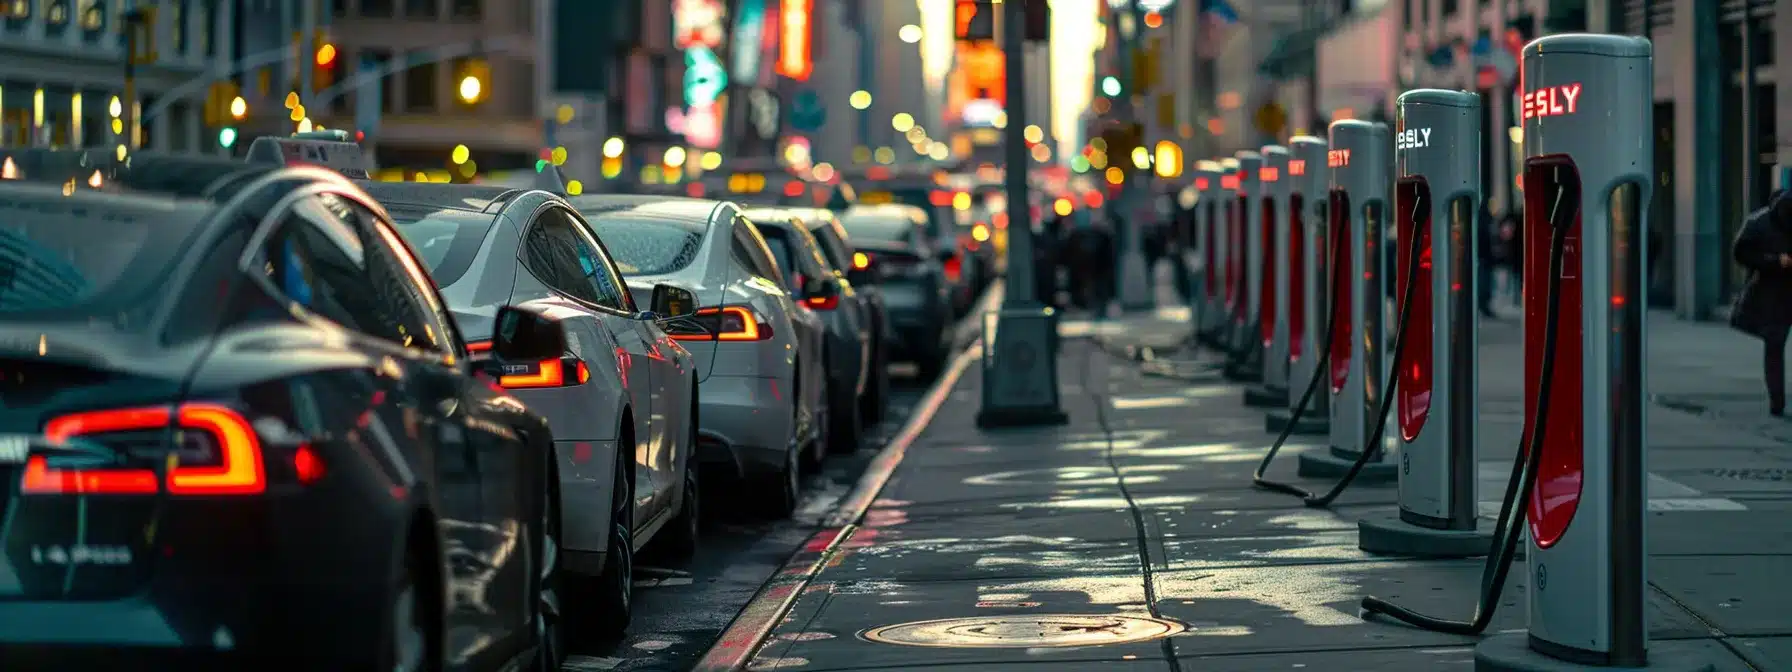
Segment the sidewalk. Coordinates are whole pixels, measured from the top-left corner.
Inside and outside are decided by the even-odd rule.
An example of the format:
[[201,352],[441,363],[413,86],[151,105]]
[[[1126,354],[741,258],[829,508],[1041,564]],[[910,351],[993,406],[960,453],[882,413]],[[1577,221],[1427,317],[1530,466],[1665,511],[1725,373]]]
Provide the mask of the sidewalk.
[[[1329,511],[1306,509],[1297,499],[1251,488],[1249,475],[1269,442],[1261,411],[1243,407],[1237,384],[1152,378],[1076,336],[1105,331],[1114,342],[1173,342],[1182,334],[1176,310],[1107,323],[1067,322],[1058,371],[1068,426],[991,432],[975,429],[981,375],[971,353],[957,363],[918,422],[892,443],[836,519],[751,604],[706,661],[736,658],[756,670],[878,670],[983,667],[1041,670],[1472,670],[1472,640],[1358,617],[1358,599],[1374,594],[1440,617],[1467,618],[1473,609],[1482,560],[1418,561],[1372,557],[1356,550],[1356,521],[1366,510],[1393,505],[1394,486],[1356,485]],[[1725,670],[1792,670],[1792,485],[1785,481],[1792,459],[1792,426],[1780,427],[1757,408],[1759,344],[1718,325],[1687,323],[1657,314],[1650,321],[1650,480],[1651,626],[1654,650],[1701,648]],[[1522,368],[1517,320],[1485,322],[1481,358],[1481,500],[1496,507],[1520,430]],[[1490,632],[1523,630],[1524,571],[1515,571]],[[1293,482],[1298,447],[1289,446],[1271,476]]]

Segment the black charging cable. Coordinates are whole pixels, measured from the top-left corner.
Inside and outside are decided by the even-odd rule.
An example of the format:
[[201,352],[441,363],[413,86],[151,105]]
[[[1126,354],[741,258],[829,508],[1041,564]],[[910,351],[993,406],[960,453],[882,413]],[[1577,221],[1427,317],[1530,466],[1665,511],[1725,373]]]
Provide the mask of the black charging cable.
[[1498,552],[1489,554],[1484,562],[1482,592],[1470,621],[1452,621],[1424,615],[1372,596],[1362,598],[1361,605],[1366,617],[1380,614],[1419,628],[1448,634],[1475,635],[1487,629],[1496,610],[1515,555],[1524,517],[1517,509],[1530,499],[1535,488],[1540,454],[1546,434],[1557,343],[1557,329],[1560,305],[1560,286],[1567,233],[1573,221],[1560,218],[1563,195],[1568,190],[1559,188],[1551,217],[1553,229],[1550,249],[1548,285],[1539,382],[1528,440],[1515,460],[1493,533]]
[[[1290,421],[1253,474],[1253,484],[1259,487],[1301,497],[1308,507],[1327,508],[1346,491],[1370,461],[1379,457],[1383,438],[1396,387],[1392,380],[1385,381],[1375,415],[1376,424],[1355,460],[1342,478],[1323,494],[1312,493],[1295,485],[1267,480],[1264,474],[1275,456],[1295,428],[1324,372],[1324,365],[1329,358],[1329,349]],[[1402,294],[1393,346],[1391,371],[1397,375],[1403,364],[1407,327],[1415,294],[1410,286]],[[1422,262],[1424,248],[1429,239],[1429,232],[1415,221],[1424,205],[1422,200],[1414,204],[1415,226],[1408,242],[1409,256],[1407,275],[1410,284],[1415,279]],[[1336,325],[1337,310],[1333,310],[1328,322],[1328,342]],[[1364,310],[1379,309],[1380,296],[1368,298],[1373,303]],[[1338,280],[1335,263],[1333,269],[1334,282]],[[1365,361],[1366,376],[1379,372],[1369,372]],[[1334,300],[1339,289],[1334,287]]]

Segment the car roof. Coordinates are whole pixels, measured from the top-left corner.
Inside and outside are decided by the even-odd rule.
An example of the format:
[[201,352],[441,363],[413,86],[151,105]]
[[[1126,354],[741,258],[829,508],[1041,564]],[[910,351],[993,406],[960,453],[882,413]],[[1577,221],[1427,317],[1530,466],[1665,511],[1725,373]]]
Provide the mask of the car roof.
[[925,224],[927,213],[923,208],[914,205],[894,203],[873,205],[863,204],[857,204],[850,207],[842,214],[842,218],[853,215],[865,215],[902,218],[916,220],[916,224]]
[[716,200],[655,195],[636,195],[607,194],[571,197],[567,200],[575,208],[585,215],[626,213],[646,217],[683,219],[707,222],[724,203]]
[[760,207],[758,208],[744,209],[741,215],[758,226],[775,226],[783,228],[795,228],[796,215],[787,208]]
[[529,190],[487,185],[468,185],[404,182],[386,182],[356,181],[371,197],[390,207],[400,205],[478,212],[486,212]]
[[0,149],[0,179],[42,183],[71,183],[75,189],[94,189],[111,193],[133,193],[178,198],[218,200],[229,195],[231,186],[245,184],[254,179],[281,170],[280,166],[257,165],[217,158],[147,152],[131,154],[120,160],[113,150],[69,150],[34,148]]

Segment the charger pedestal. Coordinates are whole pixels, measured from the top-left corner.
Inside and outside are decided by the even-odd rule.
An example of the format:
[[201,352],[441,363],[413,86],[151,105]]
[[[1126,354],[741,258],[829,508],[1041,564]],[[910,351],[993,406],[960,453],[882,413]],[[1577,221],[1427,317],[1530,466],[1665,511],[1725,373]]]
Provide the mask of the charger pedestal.
[[1532,648],[1531,636],[1525,631],[1487,636],[1475,646],[1475,672],[1591,672],[1619,670],[1630,672],[1719,672],[1706,651],[1688,646],[1684,648],[1674,645],[1691,645],[1701,640],[1687,640],[1679,642],[1659,642],[1651,645],[1647,664],[1643,666],[1614,667],[1574,663],[1540,653]]
[[975,420],[980,428],[1060,425],[1068,423],[1068,416],[1061,410],[1057,385],[1055,348],[1057,312],[1045,306],[1016,305],[1004,308],[984,320],[982,371],[982,406]]
[[1467,530],[1443,529],[1423,526],[1402,519],[1397,509],[1371,512],[1359,519],[1359,549],[1372,554],[1397,555],[1431,558],[1456,558],[1479,557],[1487,554],[1492,544],[1491,524]]
[[[1361,453],[1355,450],[1331,445],[1326,451],[1309,451],[1298,455],[1298,476],[1310,478],[1336,478],[1344,476],[1359,458]],[[1386,459],[1385,449],[1362,468],[1357,477],[1357,481],[1363,483],[1394,483],[1398,477],[1397,465]]]
[[1330,433],[1330,424],[1323,414],[1310,410],[1303,414],[1298,423],[1294,422],[1293,412],[1286,409],[1277,409],[1266,414],[1265,425],[1265,431],[1272,433],[1279,433],[1287,429],[1289,424],[1296,424],[1289,434],[1299,436],[1313,436],[1326,435]]

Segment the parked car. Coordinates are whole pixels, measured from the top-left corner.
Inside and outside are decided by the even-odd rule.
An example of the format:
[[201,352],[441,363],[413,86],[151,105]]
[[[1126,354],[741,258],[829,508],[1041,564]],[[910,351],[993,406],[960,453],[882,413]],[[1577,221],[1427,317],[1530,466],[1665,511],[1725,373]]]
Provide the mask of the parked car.
[[[867,179],[861,182],[855,195],[859,205],[899,205],[913,207],[923,215],[923,228],[932,245],[939,250],[950,250],[953,254],[941,256],[939,260],[942,275],[946,281],[954,318],[966,314],[975,303],[979,291],[978,278],[994,274],[978,267],[982,260],[969,250],[970,238],[960,236],[954,208],[954,193],[938,185],[930,171],[925,174],[891,174],[878,179]],[[873,166],[866,173],[872,173],[883,166]]]
[[[568,351],[536,361],[503,360],[499,384],[551,422],[556,434],[556,492],[562,506],[560,558],[569,580],[568,614],[605,632],[622,632],[631,620],[634,550],[653,542],[678,558],[688,557],[698,544],[701,491],[696,453],[698,394],[693,357],[664,331],[659,323],[683,290],[663,287],[658,295],[633,297],[608,251],[581,216],[564,199],[540,190],[424,183],[368,183],[364,188],[391,212],[399,232],[417,248],[461,328],[478,333],[489,331],[494,315],[506,306],[526,306],[562,323],[569,335]],[[476,360],[488,353],[489,342],[472,342]]]
[[699,456],[706,463],[760,484],[765,491],[752,495],[768,516],[787,517],[799,503],[801,467],[825,454],[828,436],[826,363],[822,352],[826,328],[821,318],[785,290],[784,275],[760,232],[729,202],[695,199],[611,195],[574,197],[570,199],[602,237],[639,300],[647,297],[658,284],[688,289],[696,310],[689,318],[667,322],[669,331],[695,356],[699,387]]
[[[99,669],[120,665],[171,669],[202,661],[236,669],[558,669],[560,501],[552,497],[554,434],[544,420],[502,389],[482,382],[446,303],[382,207],[346,178],[326,170],[141,153],[115,163],[110,152],[0,151],[0,371],[0,472],[12,483],[0,532],[8,595],[0,605],[0,669]],[[528,361],[563,352],[564,326],[533,307],[508,307],[475,333],[501,361]]]
[[800,297],[804,305],[821,316],[825,326],[824,357],[828,379],[828,415],[831,422],[828,446],[836,452],[852,452],[858,448],[866,415],[861,403],[875,386],[873,321],[849,281],[836,272],[820,250],[820,246],[805,224],[784,210],[759,209],[746,211],[744,215],[762,234],[784,276],[785,289],[794,297]]
[[[858,303],[870,324],[865,328],[872,339],[870,372],[873,378],[865,391],[861,410],[864,416],[862,425],[873,426],[886,418],[890,395],[890,379],[888,367],[891,336],[882,292],[869,268],[869,256],[854,251],[847,232],[831,210],[820,208],[793,208],[788,211],[807,226],[835,275],[845,280],[851,291],[843,293],[843,301]],[[860,259],[866,261],[863,268],[855,262]]]
[[859,205],[850,207],[839,219],[853,241],[856,267],[859,253],[865,255],[865,268],[877,274],[894,338],[892,351],[896,359],[915,362],[924,377],[931,378],[942,370],[948,354],[948,331],[954,316],[951,298],[951,284],[945,276],[942,261],[956,257],[956,250],[936,246],[934,238],[927,234],[925,215],[909,205]]

